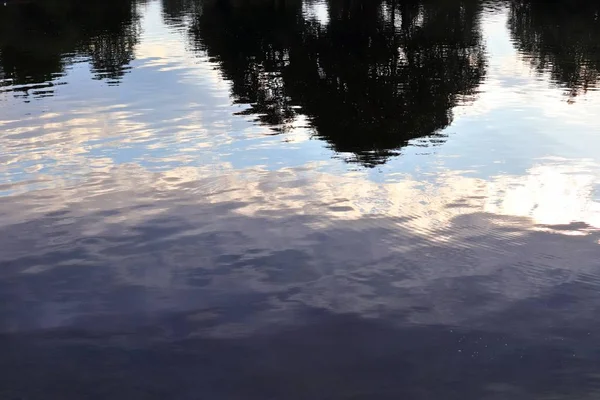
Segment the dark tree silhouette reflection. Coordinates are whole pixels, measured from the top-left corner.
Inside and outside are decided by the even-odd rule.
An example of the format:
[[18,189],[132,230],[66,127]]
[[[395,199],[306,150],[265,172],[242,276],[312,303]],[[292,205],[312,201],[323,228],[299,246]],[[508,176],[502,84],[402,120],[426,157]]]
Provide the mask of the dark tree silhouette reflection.
[[194,16],[197,12],[201,12],[201,4],[199,0],[168,0],[162,2],[162,12],[166,25],[177,26],[183,25],[188,22],[190,16]]
[[516,0],[511,3],[509,26],[517,47],[531,62],[532,66],[540,73],[549,72],[554,82],[566,88],[571,99],[578,95],[596,87],[600,77],[600,3],[586,0],[569,1],[565,0],[540,1]]
[[[316,135],[330,144],[335,151],[355,154],[353,158],[368,166],[383,163],[411,139],[429,136],[429,145],[444,141],[439,132],[452,122],[452,108],[473,98],[485,73],[485,61],[478,21],[479,1],[465,0],[453,2],[438,0],[421,1],[331,0],[327,1],[328,21],[324,22],[306,12],[312,2],[264,0],[207,0],[196,15],[195,23],[189,28],[196,48],[205,51],[217,63],[225,78],[232,82],[232,97],[236,103],[250,105],[240,113],[255,116],[258,121],[280,131],[288,130],[299,112],[307,116]],[[170,9],[171,0],[164,0],[165,9]]]
[[125,73],[128,65],[134,57],[134,47],[138,40],[139,30],[132,0],[96,0],[85,2],[73,0],[47,0],[44,1],[16,2],[0,8],[0,69],[4,79],[13,85],[27,85],[23,90],[37,89],[50,86],[55,78],[63,74],[66,66],[79,59],[90,59],[94,78],[105,79],[113,83],[118,82]]

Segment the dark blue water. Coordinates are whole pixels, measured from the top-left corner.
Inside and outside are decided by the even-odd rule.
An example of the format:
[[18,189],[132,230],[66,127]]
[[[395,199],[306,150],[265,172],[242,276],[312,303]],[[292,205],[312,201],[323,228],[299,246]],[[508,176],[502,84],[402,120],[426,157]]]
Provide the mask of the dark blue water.
[[0,400],[93,399],[597,399],[600,395],[600,97],[600,6],[591,1],[308,0],[19,0],[0,5]]

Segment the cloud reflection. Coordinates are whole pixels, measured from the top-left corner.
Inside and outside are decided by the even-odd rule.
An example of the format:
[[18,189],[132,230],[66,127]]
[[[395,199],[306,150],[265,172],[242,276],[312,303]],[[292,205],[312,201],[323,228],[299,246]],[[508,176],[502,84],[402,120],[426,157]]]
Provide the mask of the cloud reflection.
[[[414,323],[460,325],[506,309],[512,303],[545,293],[594,271],[600,215],[599,203],[589,197],[592,184],[590,165],[571,165],[564,161],[536,166],[524,177],[499,176],[487,181],[451,173],[441,174],[430,184],[407,177],[399,183],[377,184],[356,176],[345,177],[314,173],[310,168],[272,172],[259,169],[236,171],[222,165],[218,174],[202,168],[181,168],[154,174],[130,164],[88,173],[85,180],[75,185],[65,182],[61,188],[40,190],[3,199],[0,205],[6,236],[2,258],[4,281],[10,301],[3,307],[4,330],[18,330],[77,323],[77,318],[99,314],[155,313],[221,303],[224,292],[233,299],[252,295],[275,296],[289,304],[303,304],[337,313],[355,312],[365,316],[382,312],[408,312],[411,306],[427,302],[432,309],[409,314]],[[468,281],[476,275],[496,288],[489,301],[468,308],[454,296],[473,295],[470,285],[458,292],[439,288],[440,280]],[[132,287],[145,288],[121,305],[110,293]],[[76,267],[81,273],[81,288],[61,280],[64,273],[72,274]],[[39,278],[51,289],[54,281],[61,289],[35,291],[32,286]],[[72,300],[57,298],[64,290],[74,290]],[[580,233],[569,239],[561,233]],[[191,293],[198,286],[203,290]]]

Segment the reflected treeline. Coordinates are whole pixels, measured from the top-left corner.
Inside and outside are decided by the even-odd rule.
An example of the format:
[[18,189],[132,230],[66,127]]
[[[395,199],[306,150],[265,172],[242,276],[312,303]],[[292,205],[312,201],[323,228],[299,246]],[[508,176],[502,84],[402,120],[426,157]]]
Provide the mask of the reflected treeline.
[[[190,34],[197,49],[205,51],[219,66],[223,74],[232,83],[232,96],[237,103],[251,105],[241,113],[255,116],[261,122],[279,130],[290,129],[299,112],[308,117],[311,126],[319,137],[329,142],[335,151],[353,153],[358,161],[368,166],[384,162],[412,138],[431,137],[430,144],[442,141],[439,131],[451,123],[453,106],[472,99],[485,73],[485,61],[478,21],[480,8],[478,0],[410,0],[406,1],[358,0],[330,0],[323,4],[293,0],[207,0],[203,3],[197,2]],[[181,5],[193,3],[185,0],[162,0],[166,16],[173,21],[173,10],[182,10]]]
[[549,71],[554,81],[567,88],[571,97],[583,93],[597,85],[600,77],[600,2],[585,0],[552,0],[548,1],[534,0],[513,0],[511,5],[509,25],[517,47],[531,62],[534,68],[540,72]]
[[134,57],[134,47],[138,40],[139,30],[133,2],[129,0],[95,0],[82,2],[77,0],[53,0],[9,1],[6,6],[0,8],[0,70],[1,78],[7,80],[12,85],[28,85],[24,90],[44,87],[31,84],[40,84],[51,85],[52,80],[63,73],[66,66],[78,59],[86,58],[90,61],[95,79],[106,79],[113,83],[118,82],[125,73],[130,62]]
[[187,22],[188,17],[194,15],[198,12],[201,12],[201,3],[197,0],[169,0],[162,2],[163,10],[162,8],[163,14],[166,24],[171,25],[181,25]]

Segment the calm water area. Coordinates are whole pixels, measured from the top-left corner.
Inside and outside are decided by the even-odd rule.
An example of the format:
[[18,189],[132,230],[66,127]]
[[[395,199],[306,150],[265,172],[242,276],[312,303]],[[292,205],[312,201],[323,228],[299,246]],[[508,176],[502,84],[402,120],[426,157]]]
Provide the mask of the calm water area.
[[170,399],[181,400],[308,399],[581,400],[600,398],[600,90],[600,3],[583,0],[4,0],[0,5],[0,400]]

